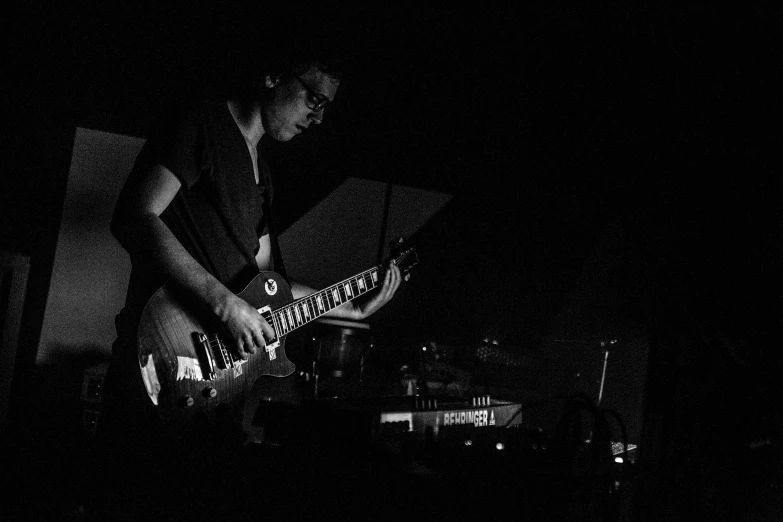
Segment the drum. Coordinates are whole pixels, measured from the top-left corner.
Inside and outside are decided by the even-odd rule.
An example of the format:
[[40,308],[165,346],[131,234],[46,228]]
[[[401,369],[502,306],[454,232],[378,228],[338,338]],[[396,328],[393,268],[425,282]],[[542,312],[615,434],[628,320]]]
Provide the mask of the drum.
[[313,374],[315,378],[315,387],[314,392],[315,398],[341,397],[354,395],[357,391],[362,379],[365,358],[372,346],[372,338],[369,324],[343,320],[324,318],[316,322],[316,331],[313,337],[314,347]]

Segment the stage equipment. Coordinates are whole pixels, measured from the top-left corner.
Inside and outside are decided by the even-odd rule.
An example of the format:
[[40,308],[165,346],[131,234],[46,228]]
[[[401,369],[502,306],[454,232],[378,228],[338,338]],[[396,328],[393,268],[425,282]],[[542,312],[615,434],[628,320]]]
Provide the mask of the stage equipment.
[[365,417],[370,421],[366,425],[371,426],[371,439],[376,440],[391,436],[407,434],[416,437],[437,437],[441,430],[451,428],[479,429],[493,427],[518,426],[522,421],[521,409],[522,405],[503,400],[493,399],[488,395],[460,398],[448,396],[419,395],[421,396],[400,396],[325,399],[319,402],[328,410]]
[[492,399],[489,395],[472,397],[468,400],[445,396],[439,397],[416,396],[410,400],[388,403],[380,410],[379,421],[379,434],[412,432],[423,435],[430,431],[437,437],[442,427],[468,428],[501,427],[521,424],[521,405],[505,401]]
[[609,347],[617,343],[617,339],[611,339],[613,340],[600,341],[599,345],[602,349],[604,353],[603,361],[602,372],[600,383],[598,396],[597,405],[600,406],[603,395],[604,386],[606,375],[606,371],[608,362],[609,352]]
[[475,356],[480,362],[512,367],[517,367],[525,365],[526,361],[521,357],[501,348],[498,340],[493,338],[487,337],[482,340],[482,342],[476,350]]
[[522,422],[522,405],[508,401],[493,399],[487,395],[464,398],[445,396],[395,396],[370,397],[335,397],[309,400],[297,405],[268,402],[262,402],[253,420],[253,425],[265,428],[265,441],[284,444],[303,442],[346,442],[360,446],[382,443],[392,439],[420,440],[436,440],[443,430],[460,431],[517,426]]
[[312,374],[314,378],[314,398],[319,398],[347,396],[355,392],[362,380],[365,358],[373,345],[373,341],[369,324],[342,320],[324,318],[317,321],[317,332],[312,338],[314,345],[314,359],[312,365]]
[[[552,342],[561,344],[588,347],[589,348],[597,348],[601,350],[602,354],[602,367],[600,379],[595,382],[598,386],[596,406],[600,406],[602,401],[606,379],[606,374],[610,349],[616,348],[618,343],[618,339],[603,339],[596,341],[587,341],[558,339],[553,339]],[[576,374],[577,377],[581,377],[581,371]]]

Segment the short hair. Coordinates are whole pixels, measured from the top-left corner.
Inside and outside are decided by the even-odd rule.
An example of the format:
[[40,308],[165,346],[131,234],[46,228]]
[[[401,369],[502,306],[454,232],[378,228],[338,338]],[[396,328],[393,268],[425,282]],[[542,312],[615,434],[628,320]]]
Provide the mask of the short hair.
[[215,54],[219,59],[206,70],[204,92],[209,97],[256,96],[267,75],[274,78],[290,74],[300,74],[310,67],[315,67],[334,80],[340,81],[346,75],[355,55],[352,31],[347,31],[342,27],[336,27],[319,19],[308,21],[300,17],[282,16],[272,17],[264,15],[264,22],[259,24],[259,19],[249,14],[232,26],[232,33],[221,42],[221,50]]
[[275,77],[287,74],[300,74],[311,67],[316,68],[334,80],[340,81],[344,76],[350,60],[350,52],[340,44],[327,41],[322,41],[313,44],[300,42],[296,45],[284,50],[276,52],[268,61],[266,74]]

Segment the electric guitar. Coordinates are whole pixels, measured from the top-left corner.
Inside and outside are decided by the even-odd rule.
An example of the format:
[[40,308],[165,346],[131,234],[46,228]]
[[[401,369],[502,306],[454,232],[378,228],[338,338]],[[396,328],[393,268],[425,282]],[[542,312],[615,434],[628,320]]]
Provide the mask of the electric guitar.
[[[211,421],[240,416],[244,399],[257,379],[262,376],[286,377],[294,372],[296,366],[286,357],[285,342],[287,334],[311,322],[334,308],[365,294],[382,285],[385,269],[383,265],[379,265],[303,298],[294,301],[289,285],[279,274],[269,271],[260,272],[238,295],[258,310],[275,331],[276,338],[268,341],[265,347],[243,360],[235,355],[218,332],[220,328],[214,319],[196,311],[166,284],[148,300],[142,313],[137,336],[138,358],[141,374],[147,393],[164,425],[176,428],[194,420]],[[394,253],[393,258],[406,281],[409,277],[409,270],[419,262],[416,250],[411,247]]]

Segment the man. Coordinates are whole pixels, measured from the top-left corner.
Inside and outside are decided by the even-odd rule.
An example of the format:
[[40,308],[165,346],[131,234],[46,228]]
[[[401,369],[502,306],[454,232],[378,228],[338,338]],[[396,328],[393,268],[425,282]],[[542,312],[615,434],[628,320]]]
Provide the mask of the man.
[[[131,255],[137,278],[156,279],[155,284],[146,285],[142,296],[132,295],[136,288],[129,289],[135,306],[149,298],[151,287],[157,287],[159,282],[168,282],[195,298],[200,304],[218,317],[233,340],[238,354],[244,358],[256,352],[275,332],[256,311],[227,288],[239,281],[248,271],[272,269],[271,243],[267,225],[250,246],[245,236],[229,237],[248,232],[250,227],[265,224],[262,201],[272,195],[267,165],[259,155],[259,142],[265,134],[278,141],[288,141],[309,128],[322,122],[326,105],[335,98],[340,80],[312,64],[304,64],[289,72],[264,79],[266,91],[256,100],[232,100],[203,108],[201,114],[189,116],[183,127],[174,130],[169,143],[156,143],[143,152],[133,175],[121,194],[112,223],[113,234]],[[223,190],[222,183],[234,183],[234,177],[243,177],[237,191],[246,188],[258,199],[248,204],[256,206],[249,223],[210,223],[214,232],[226,232],[222,237],[206,237],[191,223],[182,223],[187,219],[243,219],[235,209],[218,208],[221,203],[231,204],[244,197],[228,192],[222,201],[207,200],[211,195],[206,190]],[[369,300],[357,306],[354,300],[330,312],[334,316],[356,320],[368,317],[391,299],[400,283],[399,269],[392,266],[387,273],[382,289]],[[218,136],[228,144],[219,151],[208,150],[209,145],[193,143],[201,139],[210,139],[209,132],[228,133],[235,131],[223,125],[227,117],[231,118],[244,141],[245,151],[237,146],[239,136]],[[194,154],[221,154],[235,165],[238,171],[212,173],[226,165],[218,165],[213,158],[193,158]],[[213,246],[192,244],[206,239],[226,243],[220,246],[242,257],[218,262],[218,257],[229,258],[225,253],[212,253]],[[314,291],[294,282],[291,289],[295,298],[304,297]],[[194,213],[205,209],[213,214],[207,217]],[[237,226],[244,226],[247,230],[236,231]],[[199,128],[207,125],[215,125],[211,129]],[[249,174],[254,178],[253,186],[249,182]],[[211,271],[205,265],[212,262]]]
[[[137,359],[135,335],[143,306],[161,284],[171,285],[204,313],[213,315],[221,324],[235,354],[244,359],[262,349],[276,333],[255,308],[236,295],[260,270],[279,269],[281,264],[270,229],[268,210],[273,193],[269,167],[260,152],[259,142],[265,136],[284,143],[322,122],[327,105],[335,99],[340,80],[339,61],[308,59],[266,76],[256,92],[226,101],[205,101],[149,137],[119,198],[112,221],[111,231],[131,256],[132,270],[125,307],[117,318],[118,337],[104,388],[103,430],[110,462],[144,468],[140,460],[156,461],[154,447],[153,410],[143,386]],[[362,320],[386,304],[395,294],[401,279],[399,268],[390,264],[381,288],[363,301],[350,301],[328,312],[333,317]],[[291,281],[292,294],[296,300],[315,290]],[[114,495],[132,494],[133,478],[111,489]],[[137,475],[135,484],[148,480]]]

